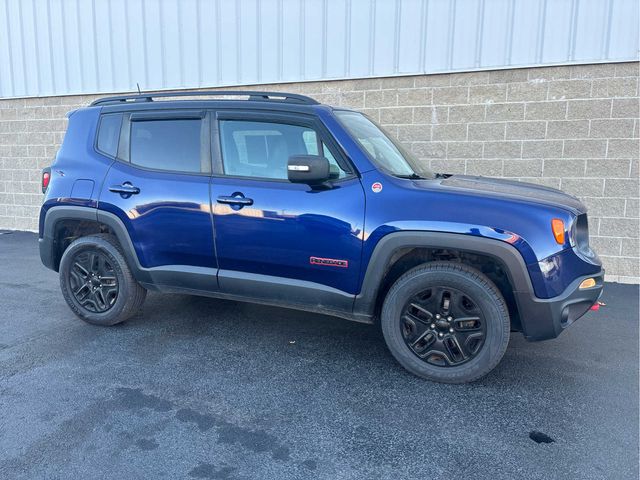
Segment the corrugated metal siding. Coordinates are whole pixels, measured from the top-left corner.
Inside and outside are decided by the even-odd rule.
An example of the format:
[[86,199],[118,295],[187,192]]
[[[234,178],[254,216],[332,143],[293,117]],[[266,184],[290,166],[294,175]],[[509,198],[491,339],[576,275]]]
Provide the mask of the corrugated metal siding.
[[639,0],[217,0],[0,0],[0,97],[37,96],[126,91],[134,90],[138,81],[142,89],[184,88],[461,71],[537,65],[637,60],[639,52]]

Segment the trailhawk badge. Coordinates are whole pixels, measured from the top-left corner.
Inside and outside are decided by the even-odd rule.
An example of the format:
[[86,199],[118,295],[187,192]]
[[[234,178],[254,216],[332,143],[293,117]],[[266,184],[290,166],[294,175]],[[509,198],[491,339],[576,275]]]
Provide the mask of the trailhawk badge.
[[381,191],[382,191],[383,186],[382,185],[380,182],[376,182],[371,185],[371,188],[374,193],[378,193]]

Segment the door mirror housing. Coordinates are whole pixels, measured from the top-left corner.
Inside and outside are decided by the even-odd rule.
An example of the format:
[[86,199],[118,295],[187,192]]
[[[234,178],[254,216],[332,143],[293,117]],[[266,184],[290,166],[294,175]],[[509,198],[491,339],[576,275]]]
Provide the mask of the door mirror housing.
[[302,183],[310,185],[318,185],[323,183],[330,179],[330,165],[328,159],[322,156],[314,155],[294,155],[289,158],[287,168],[288,178],[290,182],[297,183]]

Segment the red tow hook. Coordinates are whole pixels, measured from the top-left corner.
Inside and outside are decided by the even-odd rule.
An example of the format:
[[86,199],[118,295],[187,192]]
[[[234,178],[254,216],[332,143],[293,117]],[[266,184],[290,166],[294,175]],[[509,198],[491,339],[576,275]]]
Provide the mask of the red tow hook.
[[594,311],[598,311],[599,310],[601,306],[606,306],[606,303],[602,302],[603,301],[597,300],[590,308],[590,310]]

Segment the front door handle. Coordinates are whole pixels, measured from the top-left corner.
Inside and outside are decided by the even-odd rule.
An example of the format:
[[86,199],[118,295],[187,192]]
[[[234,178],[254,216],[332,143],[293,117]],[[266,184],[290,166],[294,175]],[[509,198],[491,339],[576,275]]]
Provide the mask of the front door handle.
[[253,199],[247,198],[237,193],[231,196],[220,196],[217,198],[217,202],[223,204],[243,206],[253,205]]
[[134,186],[129,182],[125,182],[120,185],[116,185],[109,187],[109,191],[116,193],[119,193],[125,195],[134,195],[140,193],[140,189]]

